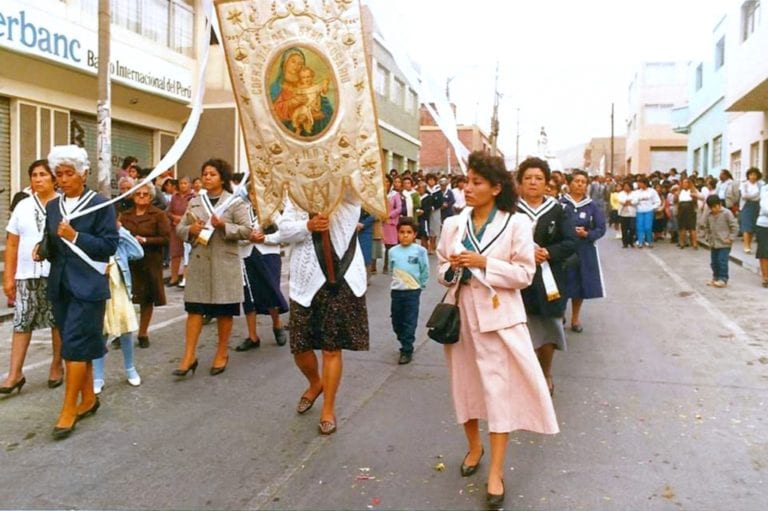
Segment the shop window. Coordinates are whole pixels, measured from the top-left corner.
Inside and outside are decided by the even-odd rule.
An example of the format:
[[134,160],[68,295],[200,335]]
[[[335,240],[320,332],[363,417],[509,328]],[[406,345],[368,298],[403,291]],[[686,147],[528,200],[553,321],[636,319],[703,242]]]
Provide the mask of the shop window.
[[29,184],[29,179],[25,170],[30,163],[38,159],[45,158],[53,146],[69,143],[68,131],[69,115],[67,111],[59,110],[46,106],[18,102],[19,142],[19,154],[20,184],[22,188]]

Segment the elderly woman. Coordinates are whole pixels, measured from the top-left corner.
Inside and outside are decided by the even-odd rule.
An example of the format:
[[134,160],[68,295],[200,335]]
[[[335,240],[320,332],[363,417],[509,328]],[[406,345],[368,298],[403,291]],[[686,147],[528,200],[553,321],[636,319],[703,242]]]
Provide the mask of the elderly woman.
[[51,327],[53,356],[49,372],[48,388],[59,387],[63,381],[63,371],[61,355],[61,340],[59,331],[54,325],[52,309],[46,295],[50,263],[46,261],[36,262],[32,259],[33,247],[41,240],[45,226],[46,204],[59,195],[55,191],[55,178],[45,160],[37,160],[29,166],[28,171],[33,195],[20,201],[12,214],[8,224],[3,281],[4,291],[9,301],[15,301],[10,369],[0,389],[0,394],[8,394],[17,389],[19,393],[26,382],[22,369],[33,331]]
[[459,341],[444,346],[458,422],[463,425],[468,445],[468,451],[461,466],[461,474],[465,477],[473,475],[478,469],[484,450],[480,435],[479,420],[488,420],[491,460],[488,474],[486,499],[489,507],[499,508],[504,500],[505,455],[510,432],[520,429],[546,434],[558,433],[558,427],[550,395],[529,335],[521,291],[532,284],[536,270],[535,253],[531,222],[526,215],[515,213],[516,195],[514,185],[502,159],[479,151],[470,154],[468,161],[468,182],[464,190],[467,207],[458,215],[446,218],[438,249],[439,265],[438,276],[439,283],[452,288],[448,296],[458,302],[461,319]]
[[140,305],[140,318],[137,339],[140,348],[148,348],[150,344],[148,330],[155,306],[162,306],[166,304],[166,299],[163,281],[163,250],[170,237],[170,221],[164,212],[151,204],[156,188],[150,184],[146,184],[135,191],[133,195],[134,207],[120,215],[121,224],[137,239],[144,251],[144,258],[130,262],[130,268],[133,280],[133,303]]
[[104,355],[106,351],[102,336],[106,302],[110,295],[108,281],[105,275],[108,260],[117,250],[118,236],[115,212],[112,207],[103,207],[76,218],[71,218],[77,213],[104,203],[107,199],[86,188],[86,176],[89,166],[86,150],[74,145],[54,147],[48,155],[48,161],[56,176],[58,185],[63,195],[48,202],[46,206],[46,233],[49,242],[36,246],[34,259],[41,259],[40,248],[51,264],[48,286],[48,297],[53,306],[54,320],[61,333],[62,343],[62,357],[65,361],[65,391],[63,407],[52,433],[55,439],[63,439],[71,434],[77,421],[95,413],[100,404],[93,390],[93,360]]
[[570,193],[565,195],[563,202],[563,206],[569,216],[571,232],[577,238],[576,251],[579,257],[579,263],[568,269],[566,292],[567,297],[571,299],[571,330],[578,333],[584,331],[579,316],[584,299],[600,298],[604,296],[604,287],[602,271],[596,241],[605,235],[606,229],[604,207],[599,205],[586,195],[588,178],[587,173],[581,170],[575,170],[572,174]]
[[176,229],[178,237],[191,241],[193,245],[184,296],[187,319],[186,328],[185,351],[178,368],[172,374],[181,377],[196,370],[198,363],[196,350],[204,316],[215,317],[217,321],[218,346],[209,372],[213,376],[223,373],[228,363],[228,344],[233,324],[233,317],[240,315],[240,305],[244,300],[242,267],[239,254],[239,241],[249,239],[252,231],[247,206],[240,198],[230,199],[232,192],[232,168],[228,162],[218,159],[210,159],[201,166],[202,182],[205,192],[191,200],[185,214]]
[[[368,319],[365,295],[367,283],[364,259],[356,238],[361,206],[348,194],[330,217],[322,214],[310,215],[289,201],[279,224],[282,240],[293,244],[290,262],[290,346],[295,363],[310,384],[300,398],[295,411],[300,414],[308,412],[320,394],[325,394],[318,427],[320,435],[330,435],[336,431],[335,401],[342,374],[342,350],[365,351],[369,349]],[[332,247],[331,256],[335,282],[329,282],[326,258],[314,248],[322,243],[323,232],[329,232]],[[322,369],[321,370],[314,350],[322,350]]]
[[574,253],[575,245],[574,237],[570,232],[567,214],[554,197],[545,195],[546,187],[550,177],[550,170],[547,162],[539,158],[528,158],[520,164],[516,176],[521,195],[517,205],[518,211],[528,216],[533,223],[533,234],[535,247],[536,272],[532,285],[522,291],[531,339],[547,383],[551,396],[555,390],[551,370],[555,350],[566,350],[566,342],[563,321],[567,300],[565,293],[567,274],[564,261]]

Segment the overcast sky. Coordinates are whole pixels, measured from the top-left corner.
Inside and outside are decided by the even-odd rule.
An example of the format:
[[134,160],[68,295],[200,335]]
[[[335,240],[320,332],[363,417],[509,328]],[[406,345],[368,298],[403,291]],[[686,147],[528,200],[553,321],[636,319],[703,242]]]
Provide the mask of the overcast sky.
[[397,37],[426,73],[443,86],[447,77],[451,77],[451,100],[456,103],[458,122],[477,123],[487,132],[492,111],[496,61],[500,66],[500,148],[514,159],[517,107],[520,111],[520,157],[535,150],[540,127],[546,125],[551,149],[558,150],[587,141],[594,136],[610,136],[610,102],[616,103],[616,135],[624,134],[627,109],[627,88],[639,62],[663,60],[702,60],[713,53],[711,31],[724,13],[730,0],[448,0],[363,0],[370,5],[386,38]]

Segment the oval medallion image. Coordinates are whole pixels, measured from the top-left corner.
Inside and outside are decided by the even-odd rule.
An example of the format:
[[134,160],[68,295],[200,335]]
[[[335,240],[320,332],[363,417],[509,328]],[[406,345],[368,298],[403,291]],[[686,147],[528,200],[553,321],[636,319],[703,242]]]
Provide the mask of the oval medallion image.
[[330,62],[317,50],[304,46],[291,46],[277,53],[268,64],[266,82],[268,88],[267,92],[271,111],[277,123],[290,135],[301,140],[313,140],[323,135],[332,124],[338,105],[338,86]]

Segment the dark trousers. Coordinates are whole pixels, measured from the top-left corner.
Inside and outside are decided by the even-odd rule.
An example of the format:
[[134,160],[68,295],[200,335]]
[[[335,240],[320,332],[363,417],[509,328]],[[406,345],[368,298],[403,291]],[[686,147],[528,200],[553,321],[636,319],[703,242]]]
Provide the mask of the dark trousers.
[[414,290],[391,290],[391,320],[393,329],[401,346],[400,352],[409,354],[413,352],[413,345],[415,341],[415,331],[417,326],[420,302],[421,289]]
[[710,252],[711,260],[711,267],[713,274],[713,279],[727,282],[729,278],[728,270],[729,256],[732,247],[725,247],[723,248],[712,248]]
[[634,243],[635,239],[636,217],[629,217],[621,216],[620,219],[622,239],[622,243],[624,247],[630,246]]

